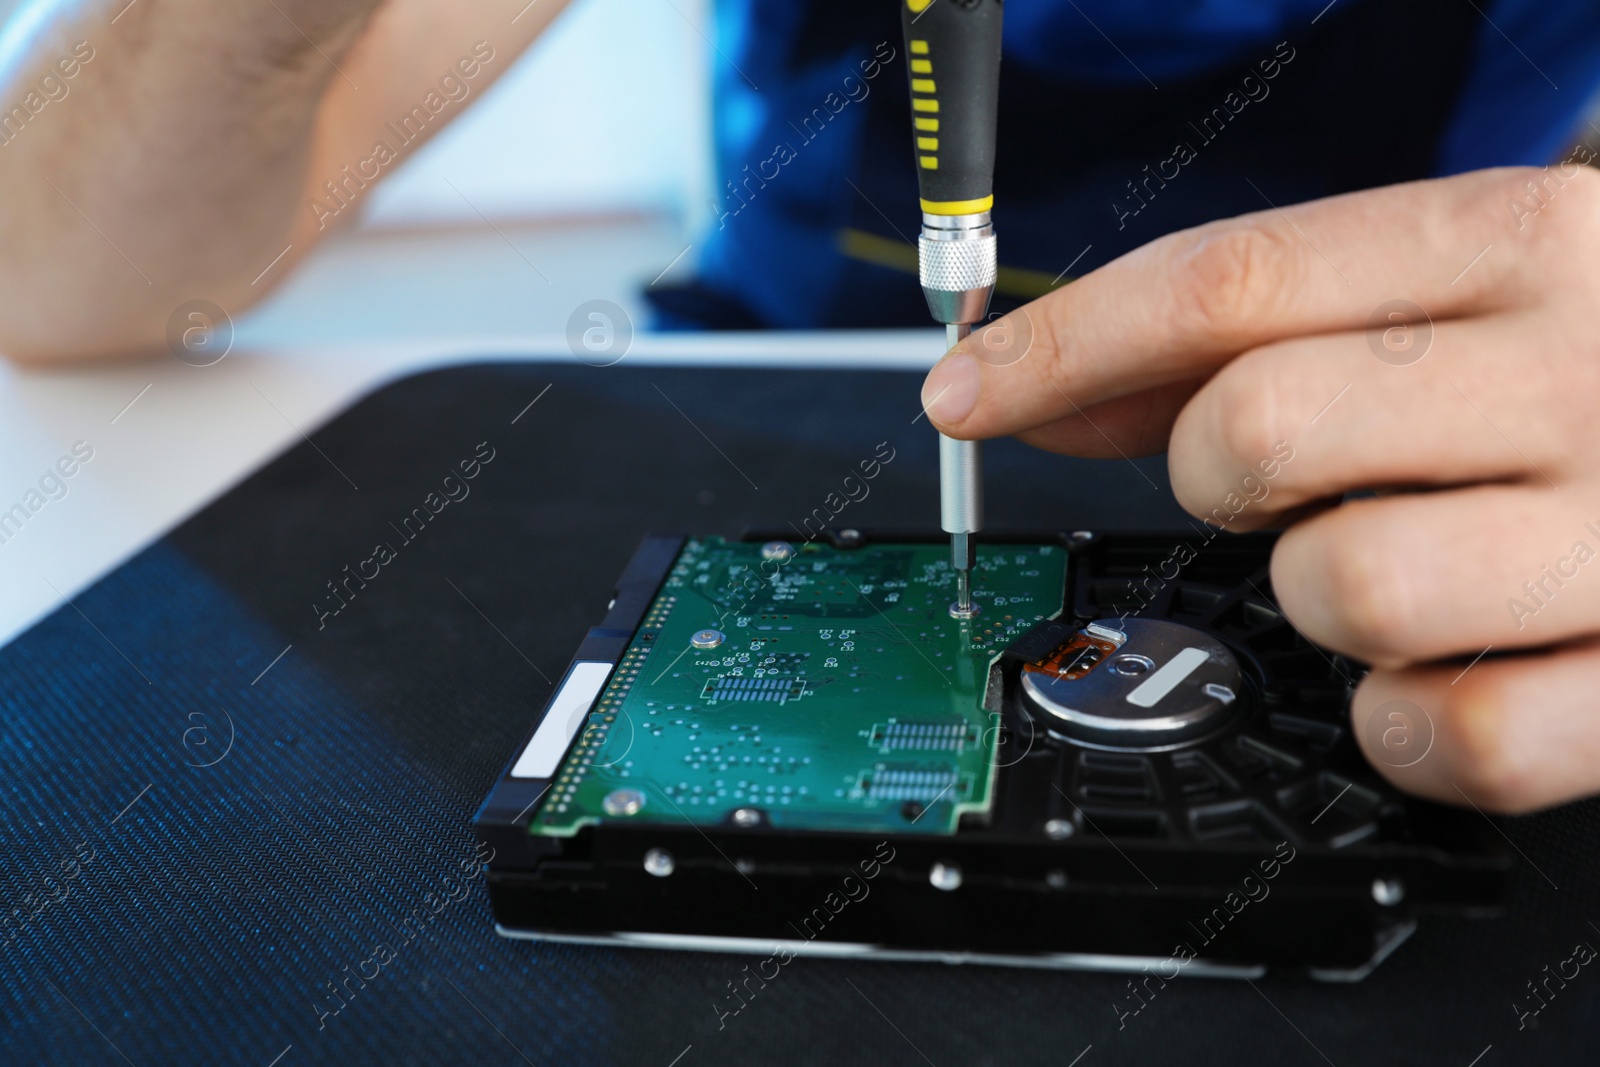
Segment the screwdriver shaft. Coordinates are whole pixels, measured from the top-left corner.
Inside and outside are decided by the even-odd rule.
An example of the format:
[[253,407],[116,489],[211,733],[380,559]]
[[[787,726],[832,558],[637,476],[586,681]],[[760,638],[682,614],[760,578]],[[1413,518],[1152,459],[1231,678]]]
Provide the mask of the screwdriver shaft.
[[[951,537],[952,563],[957,579],[956,614],[969,617],[972,612],[971,571],[975,561],[973,536],[982,528],[983,495],[981,442],[954,439],[940,434],[940,451],[941,526]],[[947,347],[953,347],[971,333],[971,325],[950,323],[947,327]]]

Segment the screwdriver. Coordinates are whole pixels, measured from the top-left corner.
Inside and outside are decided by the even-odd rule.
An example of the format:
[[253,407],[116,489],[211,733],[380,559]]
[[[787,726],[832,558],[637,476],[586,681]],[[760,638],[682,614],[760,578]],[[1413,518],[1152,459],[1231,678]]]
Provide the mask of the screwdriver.
[[[903,0],[902,21],[908,57],[914,142],[922,216],[919,244],[919,277],[932,317],[946,326],[946,349],[958,345],[987,314],[997,275],[997,243],[991,220],[1003,6],[1001,0]],[[971,572],[975,562],[975,536],[982,528],[983,490],[981,442],[955,440],[940,434],[941,527],[951,535],[952,564],[957,577],[957,599],[951,606],[951,615],[968,620],[978,613],[971,594]]]

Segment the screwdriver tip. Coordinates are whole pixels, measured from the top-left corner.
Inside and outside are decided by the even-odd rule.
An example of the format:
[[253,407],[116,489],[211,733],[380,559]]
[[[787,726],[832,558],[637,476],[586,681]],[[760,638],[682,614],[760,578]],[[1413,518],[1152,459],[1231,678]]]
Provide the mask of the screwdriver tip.
[[957,599],[950,606],[950,614],[954,617],[960,619],[971,619],[978,614],[977,606],[973,603],[971,593],[971,579],[970,570],[960,567],[956,570],[957,580]]

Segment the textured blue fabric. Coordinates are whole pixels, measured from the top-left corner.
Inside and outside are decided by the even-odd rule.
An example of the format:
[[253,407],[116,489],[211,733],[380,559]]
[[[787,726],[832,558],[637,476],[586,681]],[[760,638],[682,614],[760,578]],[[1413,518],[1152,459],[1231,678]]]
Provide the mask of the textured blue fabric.
[[1187,76],[1223,65],[1250,50],[1294,35],[1329,5],[1325,0],[1025,0],[1005,0],[1004,58],[1074,81],[1134,85]]
[[[1121,1027],[1126,976],[798,958],[734,1018],[717,1013],[752,957],[539,944],[496,937],[482,881],[459,876],[474,854],[469,819],[533,724],[532,719],[644,532],[781,528],[837,490],[839,477],[886,439],[897,454],[847,515],[866,529],[936,524],[936,436],[914,418],[919,374],[580,366],[571,361],[455,368],[390,384],[299,444],[0,651],[0,1065],[170,1065],[610,1064],[689,1067],[728,1064],[1069,1064],[1092,1044],[1078,1067],[1270,1064],[1454,1065],[1533,1064],[1591,1064],[1600,1026],[1600,980],[1587,968],[1523,1029],[1510,1007],[1581,939],[1600,946],[1596,802],[1498,823],[1519,849],[1510,915],[1487,922],[1433,917],[1366,983],[1344,987],[1273,974],[1255,984],[1182,978]],[[990,522],[1008,529],[1187,528],[1166,487],[1162,460],[1073,461],[1000,440],[988,450]],[[358,559],[486,438],[497,458],[323,628],[313,609],[329,581]]]
[[[11,1027],[0,1043],[0,1063],[26,1063],[266,1063],[293,1045],[283,1062],[502,1062],[511,1052],[467,1002],[468,998],[529,1048],[567,1063],[606,1060],[609,1005],[570,964],[576,948],[517,946],[494,936],[480,875],[465,873],[479,855],[467,821],[477,789],[430,776],[376,714],[321,674],[301,649],[292,649],[253,685],[289,642],[171,548],[157,544],[5,649],[0,662],[0,762],[6,782],[0,853],[6,860],[0,999]],[[539,982],[555,995],[508,1002],[502,994],[511,982]],[[625,974],[631,961],[606,951],[581,953],[589,965]],[[378,966],[378,945],[388,946],[391,963]],[[409,1035],[381,1021],[406,1019]]]
[[[1105,143],[1067,154],[1080,173],[1060,174],[1048,195],[1002,198],[997,208],[1002,264],[1056,275],[1088,245],[1079,273],[1172,229],[1266,206],[1241,178],[1247,177],[1279,204],[1386,181],[1442,175],[1489,166],[1549,163],[1569,150],[1600,82],[1600,6],[1586,1],[1486,0],[1441,7],[1471,38],[1417,26],[1402,52],[1378,47],[1397,31],[1384,20],[1407,6],[1363,0],[1007,0],[1004,63],[1036,78],[1029,91],[1080,100],[1087,112],[1103,106],[1101,90],[1150,95],[1152,128],[1141,128],[1121,110],[1105,110]],[[903,242],[915,237],[913,166],[905,116],[871,127],[871,108],[903,104],[904,61],[888,61],[877,78],[863,78],[864,63],[902,46],[892,0],[871,6],[824,0],[720,0],[714,90],[718,182],[713,230],[700,254],[701,283],[738,309],[722,326],[755,323],[784,328],[913,324],[919,306],[840,252],[840,234],[851,227]],[[1374,121],[1368,142],[1323,129],[1325,114],[1288,122],[1283,102],[1260,103],[1228,138],[1258,137],[1263,147],[1244,162],[1207,151],[1165,197],[1160,219],[1148,214],[1135,235],[1108,229],[1124,175],[1138,180],[1150,138],[1221,103],[1222,85],[1159,119],[1158,101],[1272,55],[1279,41],[1310,58],[1345,22],[1360,25],[1372,45],[1370,59],[1358,48],[1314,72],[1303,57],[1279,84],[1316,77],[1315,93],[1326,99],[1351,98],[1344,122]],[[1003,84],[999,170],[1060,166],[1038,161],[1054,132],[1049,124],[1007,123],[1009,101]],[[1405,124],[1417,101],[1404,83],[1375,101],[1350,94],[1403,65],[1422,82],[1455,85],[1451,107]],[[1351,156],[1376,159],[1410,141],[1423,147],[1416,164],[1358,181],[1335,171]],[[1320,141],[1332,161],[1295,160]],[[771,163],[780,144],[794,157]],[[1094,175],[1096,159],[1117,176]]]
[[1480,6],[1486,11],[1470,78],[1462,93],[1460,105],[1441,146],[1436,172],[1446,174],[1493,166],[1542,165],[1567,156],[1576,139],[1600,135],[1583,121],[1600,88],[1600,5],[1579,0],[1555,3],[1536,0],[1500,0]]

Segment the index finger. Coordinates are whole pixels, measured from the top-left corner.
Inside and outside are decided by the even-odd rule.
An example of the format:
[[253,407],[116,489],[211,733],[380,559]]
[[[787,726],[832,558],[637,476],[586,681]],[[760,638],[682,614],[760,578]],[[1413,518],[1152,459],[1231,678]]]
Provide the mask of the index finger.
[[[1481,172],[1360,192],[1216,222],[1155,240],[1007,317],[1026,315],[1034,341],[1026,357],[1003,366],[984,361],[980,334],[957,346],[929,374],[921,394],[931,419],[941,431],[958,438],[975,439],[1020,433],[1061,419],[1075,410],[1167,384],[1206,376],[1245,350],[1292,337],[1364,328],[1375,309],[1394,299],[1410,300],[1438,319],[1515,304],[1539,279],[1528,277],[1523,262],[1510,255],[1477,257],[1492,243],[1517,237],[1517,216],[1505,208],[1508,197],[1524,201],[1530,175],[1554,180],[1542,171],[1519,168]],[[1521,235],[1529,241],[1559,230],[1554,219]]]

